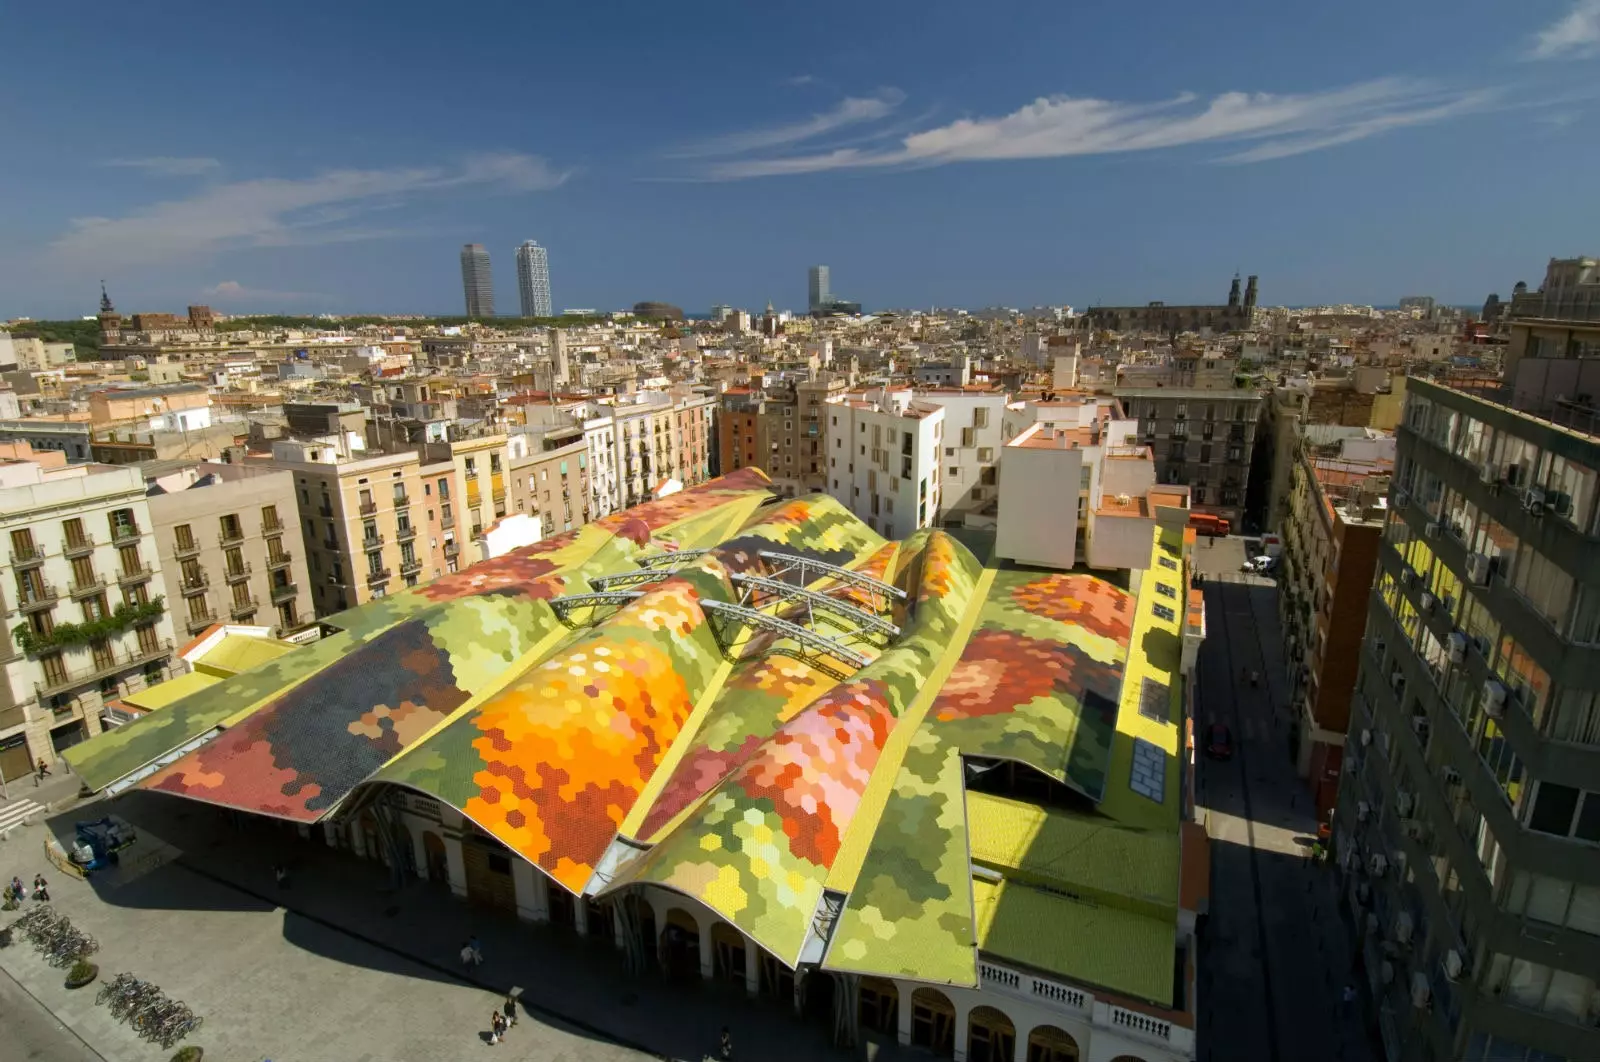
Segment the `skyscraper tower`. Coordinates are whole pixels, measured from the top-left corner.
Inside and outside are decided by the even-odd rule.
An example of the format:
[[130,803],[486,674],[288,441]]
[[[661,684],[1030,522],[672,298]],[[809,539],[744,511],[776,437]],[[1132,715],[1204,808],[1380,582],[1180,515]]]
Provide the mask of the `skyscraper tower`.
[[531,239],[523,242],[516,251],[516,258],[521,314],[524,318],[553,316],[547,250]]
[[470,318],[492,318],[495,312],[490,257],[483,244],[464,244],[460,257],[464,291],[466,316]]
[[829,267],[825,265],[811,266],[808,272],[808,310],[814,313],[826,306],[832,299],[830,288],[830,274]]

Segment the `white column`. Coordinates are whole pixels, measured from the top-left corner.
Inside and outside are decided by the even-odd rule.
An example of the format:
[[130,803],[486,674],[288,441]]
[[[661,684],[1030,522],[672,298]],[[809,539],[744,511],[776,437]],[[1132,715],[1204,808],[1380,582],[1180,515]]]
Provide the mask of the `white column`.
[[968,1019],[970,1009],[956,1002],[954,1029],[953,1062],[966,1062],[968,1043]]
[[337,847],[336,827],[332,822],[323,823],[323,832],[325,843],[330,847]]
[[523,920],[535,922],[548,922],[550,917],[548,881],[532,864],[514,854],[511,860],[513,883],[518,915]]
[[703,979],[710,980],[715,977],[714,945],[712,935],[712,928],[713,922],[709,917],[699,924],[699,940],[701,967],[701,975]]
[[587,899],[582,895],[577,895],[574,899],[574,925],[577,933],[581,938],[589,935],[588,915],[589,916]]
[[1028,1038],[1032,1030],[1031,1028],[1018,1027],[1015,1039],[1014,1056],[1013,1062],[1027,1062],[1028,1054]]
[[443,836],[447,861],[450,888],[455,895],[462,898],[467,897],[467,889],[462,842],[459,835],[447,831]]
[[419,877],[427,881],[429,872],[426,846],[424,836],[425,832],[421,824],[407,816],[406,824],[413,848],[415,864]]
[[758,997],[760,993],[760,976],[763,951],[747,934],[745,940],[745,984],[747,996],[753,999]]
[[902,1045],[909,1046],[911,1042],[913,1010],[911,996],[915,986],[902,982],[896,982],[898,1007],[898,1042]]
[[[794,983],[793,998],[793,1007],[795,1015],[799,1018],[803,1013],[803,998],[802,989],[805,977],[812,975],[808,974],[803,976],[797,971]],[[815,973],[817,977],[829,976],[819,970]]]

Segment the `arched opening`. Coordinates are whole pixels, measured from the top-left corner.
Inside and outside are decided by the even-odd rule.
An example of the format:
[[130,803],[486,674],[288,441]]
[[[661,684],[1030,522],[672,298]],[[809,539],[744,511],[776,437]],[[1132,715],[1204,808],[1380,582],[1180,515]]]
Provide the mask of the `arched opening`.
[[371,810],[365,810],[359,817],[359,829],[364,857],[370,860],[387,862],[380,836],[377,822]]
[[795,992],[795,973],[781,961],[763,949],[757,948],[756,953],[759,957],[760,965],[760,994],[792,1005]]
[[744,986],[748,957],[743,935],[735,928],[726,923],[718,922],[711,929],[714,957],[715,978]]
[[835,976],[813,967],[803,978],[801,985],[801,1011],[803,1019],[828,1027],[834,1022],[834,1001],[837,988]]
[[858,1023],[862,1031],[873,1031],[888,1037],[898,1036],[898,989],[895,983],[886,979],[870,976],[862,976],[858,992]]
[[913,1045],[928,1049],[943,1057],[953,1057],[954,1043],[955,1008],[949,998],[937,989],[919,988],[913,992],[911,1041]]
[[968,1062],[1014,1062],[1016,1031],[1011,1019],[998,1009],[990,1006],[978,1006],[970,1012],[968,1020],[968,1033],[967,1056]]
[[424,831],[422,835],[426,875],[429,880],[448,886],[449,881],[448,858],[444,841],[439,835],[431,831]]
[[568,890],[551,880],[547,884],[547,891],[550,925],[565,929],[576,929],[576,907],[575,898]]
[[511,870],[511,852],[496,839],[480,833],[475,833],[461,841],[468,901],[473,905],[515,914],[516,910],[515,890]]
[[688,979],[697,978],[700,972],[699,927],[693,916],[680,908],[672,908],[667,913],[658,943],[663,971],[670,977]]
[[1081,1058],[1080,1050],[1074,1038],[1064,1030],[1049,1024],[1035,1028],[1029,1035],[1028,1044],[1027,1062],[1080,1062]]

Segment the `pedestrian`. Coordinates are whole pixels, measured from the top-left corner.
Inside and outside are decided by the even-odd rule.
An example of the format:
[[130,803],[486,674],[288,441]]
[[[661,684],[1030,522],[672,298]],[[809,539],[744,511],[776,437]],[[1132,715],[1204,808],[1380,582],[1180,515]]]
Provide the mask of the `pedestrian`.
[[36,874],[33,883],[33,900],[48,902],[50,898],[48,891],[48,883],[42,874]]
[[731,1038],[731,1034],[728,1027],[724,1026],[721,1031],[718,1053],[718,1058],[724,1062],[730,1062],[733,1056],[733,1047]]
[[481,965],[483,961],[479,939],[473,934],[468,941],[468,946],[471,952],[471,961],[473,965]]
[[36,787],[41,783],[43,779],[51,774],[50,769],[42,757],[37,760],[36,769]]
[[498,1009],[492,1012],[490,1038],[490,1045],[498,1044],[504,1035],[506,1028],[505,1019]]
[[26,898],[26,892],[20,878],[13,876],[9,885],[9,895],[19,903]]
[[508,1026],[514,1026],[517,1022],[517,1006],[515,996],[508,994],[505,999],[503,1006],[503,1012]]
[[463,943],[459,953],[463,965],[470,965],[473,963],[474,953],[470,941]]
[[286,867],[281,864],[275,864],[273,868],[274,878],[277,886],[281,889],[286,889],[288,886],[288,872]]

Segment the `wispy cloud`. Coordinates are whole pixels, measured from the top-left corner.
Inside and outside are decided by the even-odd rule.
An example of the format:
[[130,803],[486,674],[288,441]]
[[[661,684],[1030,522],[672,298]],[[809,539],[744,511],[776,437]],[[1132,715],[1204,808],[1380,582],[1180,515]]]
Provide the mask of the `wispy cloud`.
[[1574,0],[1571,10],[1564,16],[1542,30],[1535,36],[1529,56],[1536,59],[1559,59],[1589,57],[1600,53],[1600,0]]
[[199,256],[235,247],[302,246],[392,237],[407,230],[398,227],[349,224],[355,218],[428,194],[470,189],[528,192],[554,188],[567,180],[569,172],[555,170],[541,157],[519,154],[491,154],[472,157],[453,170],[436,167],[329,171],[305,178],[262,178],[213,184],[187,198],[154,203],[122,217],[79,217],[50,247],[57,260],[72,264],[133,265]]
[[223,306],[294,302],[328,302],[328,296],[315,293],[281,291],[252,287],[233,280],[226,280],[203,289],[201,294]]
[[100,166],[136,169],[155,176],[199,176],[215,172],[221,168],[220,160],[207,157],[175,157],[160,156],[156,157],[111,159],[101,162]]
[[1205,99],[1189,93],[1155,103],[1136,103],[1064,96],[1041,98],[1001,117],[964,119],[868,147],[835,148],[824,152],[731,159],[710,165],[707,176],[727,180],[850,169],[935,166],[958,162],[1051,158],[1144,151],[1207,143],[1256,142],[1253,148],[1227,156],[1226,162],[1260,162],[1361,140],[1394,129],[1440,121],[1487,107],[1495,96],[1489,91],[1446,91],[1399,79],[1382,79],[1322,92],[1290,95],[1232,92]]
[[676,158],[692,158],[736,155],[781,148],[800,144],[850,126],[881,120],[891,115],[904,100],[904,92],[888,87],[870,96],[845,98],[829,110],[800,121],[761,129],[746,130],[717,137],[680,149],[668,156]]

